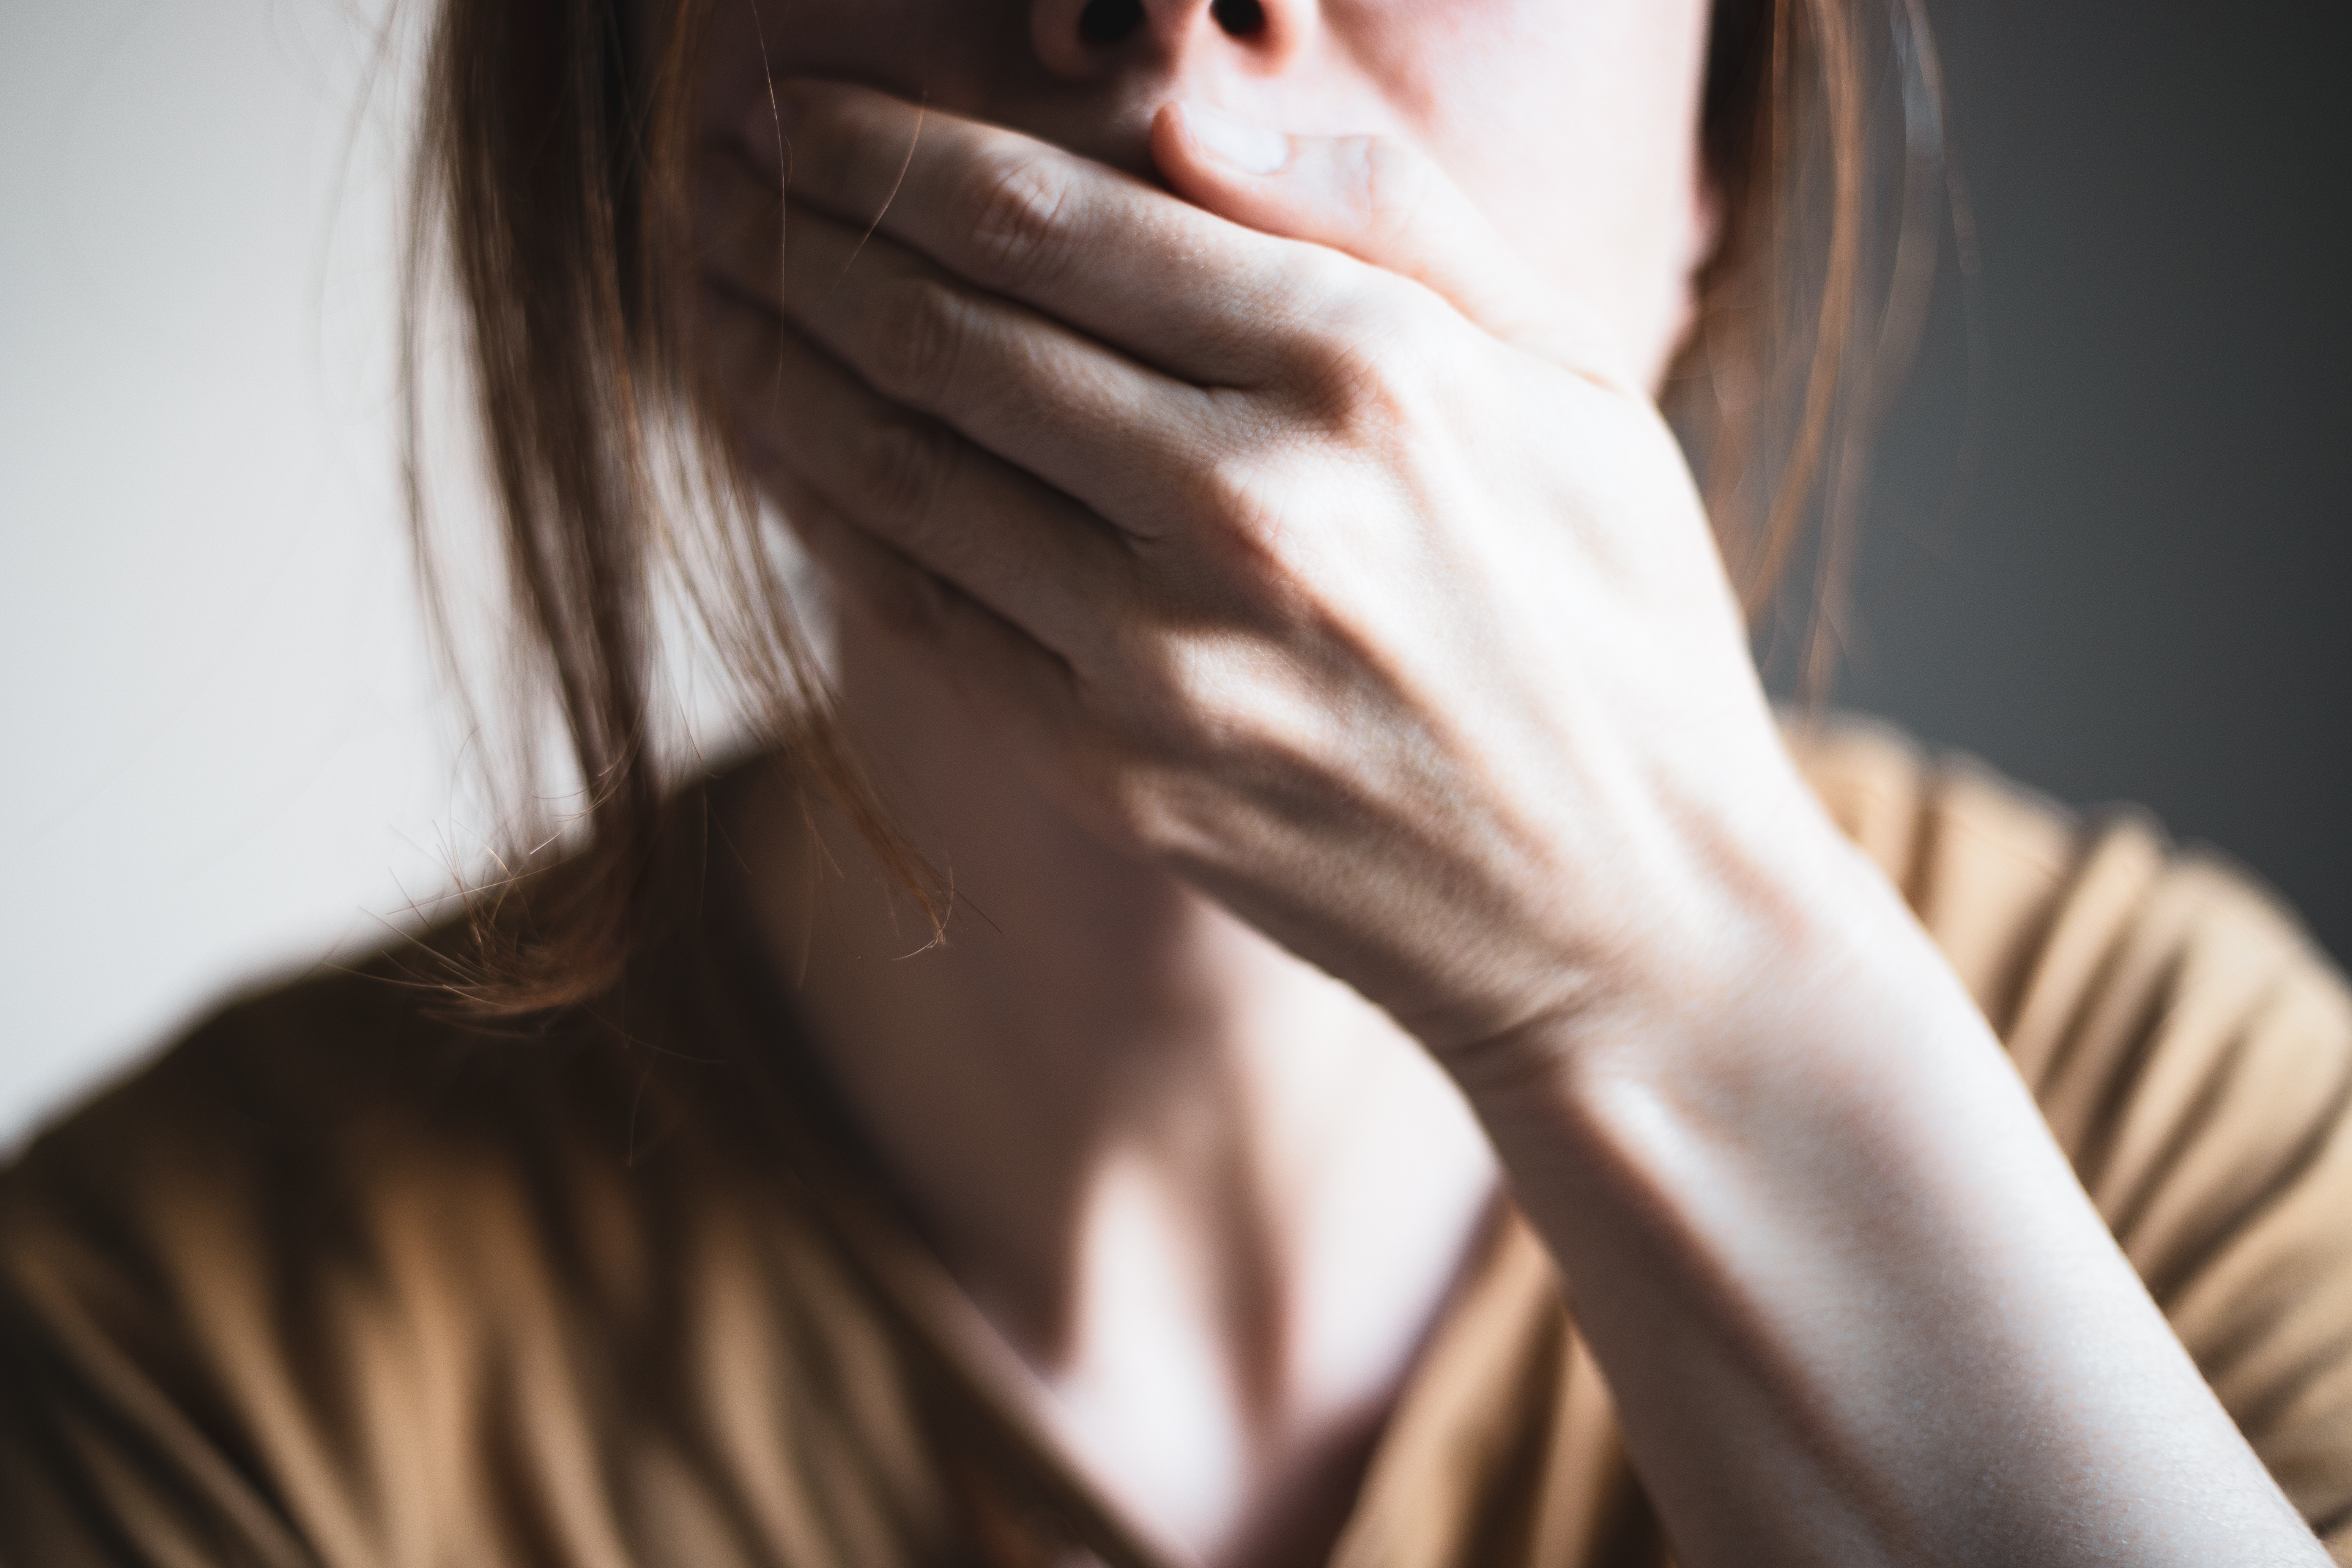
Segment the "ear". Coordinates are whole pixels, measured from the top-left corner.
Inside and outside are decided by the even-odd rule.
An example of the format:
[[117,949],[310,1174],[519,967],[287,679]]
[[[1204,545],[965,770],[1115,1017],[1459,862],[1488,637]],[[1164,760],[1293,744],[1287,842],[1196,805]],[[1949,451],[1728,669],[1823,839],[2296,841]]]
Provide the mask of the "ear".
[[1162,107],[1152,125],[1151,148],[1158,169],[1178,195],[1221,216],[1269,234],[1325,245],[1424,284],[1497,337],[1545,346],[1571,342],[1585,345],[1573,358],[1589,361],[1598,348],[1595,322],[1581,317],[1521,261],[1483,213],[1429,156],[1395,139],[1366,135],[1330,137],[1289,135],[1210,106],[1178,102]]

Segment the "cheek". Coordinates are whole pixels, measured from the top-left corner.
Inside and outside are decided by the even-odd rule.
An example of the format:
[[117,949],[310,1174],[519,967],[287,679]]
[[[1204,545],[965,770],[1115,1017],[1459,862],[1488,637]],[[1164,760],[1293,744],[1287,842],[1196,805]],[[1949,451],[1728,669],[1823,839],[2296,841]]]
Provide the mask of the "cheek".
[[1562,288],[1607,313],[1644,363],[1661,369],[1683,327],[1691,269],[1703,249],[1706,220],[1697,133],[1711,6],[1707,0],[1488,0],[1455,5],[1384,0],[1348,6],[1369,29],[1387,32],[1388,75],[1425,142],[1523,255]]

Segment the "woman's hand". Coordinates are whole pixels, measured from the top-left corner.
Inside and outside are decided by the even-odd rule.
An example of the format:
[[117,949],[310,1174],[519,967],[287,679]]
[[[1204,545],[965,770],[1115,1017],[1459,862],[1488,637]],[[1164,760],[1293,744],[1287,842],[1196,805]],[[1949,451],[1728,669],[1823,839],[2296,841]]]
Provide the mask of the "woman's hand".
[[1043,781],[1104,832],[1157,855],[1283,942],[1381,1003],[1444,1057],[1600,1013],[1652,1025],[1759,960],[1758,928],[1797,904],[1773,890],[1805,875],[1798,847],[1842,852],[1783,759],[1697,498],[1676,445],[1595,321],[1519,269],[1477,213],[1425,159],[1383,141],[1286,138],[1201,110],[1164,109],[1151,132],[1154,160],[1181,197],[1035,141],[843,85],[787,91],[788,141],[762,111],[737,151],[715,232],[712,330],[739,437],[809,546],[871,611],[1018,732]]
[[1375,141],[1286,139],[1171,107],[1152,126],[1153,159],[1178,195],[1024,137],[842,86],[793,88],[788,143],[764,121],[746,136],[712,216],[711,346],[738,435],[803,539],[871,615],[1018,735],[1041,780],[1106,832],[1160,857],[1275,937],[1385,1005],[1455,1070],[1562,1274],[1682,1561],[2315,1562],[2318,1550],[2199,1378],[2083,1194],[1990,1031],[1891,889],[1835,837],[1780,750],[1681,455],[1597,324],[1514,268],[1476,214],[1423,161]]

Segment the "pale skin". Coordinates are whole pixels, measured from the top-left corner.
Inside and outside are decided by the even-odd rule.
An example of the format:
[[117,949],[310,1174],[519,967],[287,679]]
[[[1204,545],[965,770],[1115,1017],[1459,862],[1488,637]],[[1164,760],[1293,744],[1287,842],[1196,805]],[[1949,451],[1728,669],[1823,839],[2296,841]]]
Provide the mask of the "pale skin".
[[1267,5],[1264,31],[1233,37],[1194,0],[1158,5],[1115,47],[1080,37],[1077,3],[724,7],[711,42],[708,338],[738,437],[837,597],[843,699],[918,843],[953,874],[961,913],[930,950],[851,832],[777,795],[740,822],[770,941],[818,1047],[950,1268],[1024,1363],[1096,1486],[1172,1552],[1227,1568],[1319,1559],[1396,1391],[1505,1184],[1550,1250],[1683,1563],[2323,1563],[2326,1559],[2203,1384],[2091,1208],[1988,1027],[1897,897],[1824,818],[1784,754],[1687,468],[1653,405],[1713,221],[1696,145],[1703,0]]

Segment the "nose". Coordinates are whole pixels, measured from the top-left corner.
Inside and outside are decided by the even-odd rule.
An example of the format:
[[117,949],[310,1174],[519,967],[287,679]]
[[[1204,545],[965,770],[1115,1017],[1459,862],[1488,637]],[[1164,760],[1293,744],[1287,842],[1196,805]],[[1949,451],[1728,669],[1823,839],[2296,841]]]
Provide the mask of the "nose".
[[1231,63],[1266,71],[1276,68],[1297,49],[1312,0],[1035,0],[1031,8],[1032,40],[1038,58],[1053,74],[1071,81],[1091,81],[1112,74],[1177,69],[1204,51],[1224,55]]

